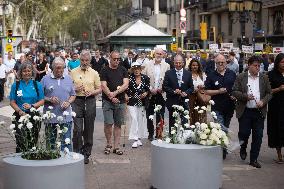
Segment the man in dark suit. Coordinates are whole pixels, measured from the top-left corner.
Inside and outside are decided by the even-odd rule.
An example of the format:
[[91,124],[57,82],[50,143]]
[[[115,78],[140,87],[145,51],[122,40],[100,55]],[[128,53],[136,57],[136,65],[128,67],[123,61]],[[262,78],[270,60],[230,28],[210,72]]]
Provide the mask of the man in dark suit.
[[124,66],[128,71],[131,67],[131,64],[134,62],[136,62],[136,59],[134,57],[134,53],[131,51],[128,52],[128,57],[124,59],[123,63],[122,61],[122,66]]
[[108,60],[107,60],[103,57],[102,57],[99,49],[96,49],[95,52],[95,56],[93,56],[92,55],[91,64],[92,69],[96,70],[99,74],[101,70],[104,66],[108,66]]
[[189,108],[188,103],[185,102],[185,99],[188,98],[188,95],[193,92],[194,88],[193,84],[192,75],[191,73],[183,68],[184,64],[182,55],[177,55],[174,59],[174,64],[175,68],[170,70],[165,73],[165,76],[163,84],[163,89],[166,93],[166,106],[169,112],[169,134],[171,131],[171,127],[174,125],[175,121],[173,115],[172,116],[174,109],[171,107],[174,105],[180,105],[184,107],[184,109],[188,109]]
[[247,155],[246,149],[250,135],[252,129],[252,139],[250,155],[250,165],[257,168],[261,168],[261,166],[257,160],[258,158],[262,142],[263,132],[264,126],[264,122],[267,111],[267,104],[271,97],[271,89],[268,77],[260,72],[260,66],[261,62],[260,57],[256,56],[252,56],[248,61],[248,71],[240,74],[237,78],[234,84],[233,89],[232,95],[236,97],[237,101],[236,112],[236,116],[239,122],[239,131],[238,135],[239,139],[241,145],[240,154],[241,159],[245,160]]

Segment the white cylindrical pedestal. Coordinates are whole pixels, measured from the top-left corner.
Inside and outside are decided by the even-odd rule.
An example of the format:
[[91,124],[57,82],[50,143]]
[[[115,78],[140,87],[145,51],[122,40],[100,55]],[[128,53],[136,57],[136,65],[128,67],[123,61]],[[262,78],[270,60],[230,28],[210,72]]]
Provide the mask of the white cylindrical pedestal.
[[220,146],[207,146],[191,144],[168,144],[164,142],[152,141],[151,158],[152,156],[151,165],[151,169],[152,187],[159,189],[219,189],[222,185],[222,170],[223,166],[222,159],[222,151]]
[[71,189],[85,189],[84,166],[84,157],[80,154],[78,160],[74,160],[71,156],[63,156],[57,159],[49,160],[26,160],[22,158],[18,153],[16,156],[4,158],[3,160],[4,162],[4,188],[7,189]]

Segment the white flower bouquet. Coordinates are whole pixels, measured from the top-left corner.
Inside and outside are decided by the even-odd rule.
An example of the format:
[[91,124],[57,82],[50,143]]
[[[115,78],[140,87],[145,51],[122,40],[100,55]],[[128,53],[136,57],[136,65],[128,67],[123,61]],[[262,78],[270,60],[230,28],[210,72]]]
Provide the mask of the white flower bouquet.
[[[176,110],[173,112],[173,116],[175,119],[175,124],[170,126],[171,128],[171,132],[166,134],[167,137],[164,137],[163,140],[168,143],[177,144],[189,144],[193,143],[194,144],[207,145],[211,146],[212,145],[219,145],[225,148],[229,147],[229,139],[226,133],[222,129],[221,125],[215,122],[217,118],[216,113],[212,111],[210,114],[213,118],[214,121],[207,123],[203,123],[197,122],[193,125],[190,126],[188,122],[189,118],[189,111],[184,109],[182,106],[175,105],[172,107]],[[209,112],[208,108],[204,106],[200,107],[196,106],[194,109],[199,115]],[[211,105],[215,104],[213,100],[208,101]]]
[[[69,145],[71,139],[67,138],[63,142],[63,135],[68,131],[68,127],[61,128],[58,123],[55,128],[57,131],[57,136],[53,142],[50,139],[48,134],[42,133],[40,131],[42,123],[43,124],[47,125],[52,118],[56,118],[59,122],[64,120],[64,118],[68,113],[64,113],[63,117],[61,116],[56,117],[56,115],[50,111],[46,111],[44,114],[39,109],[31,108],[29,114],[26,114],[20,117],[20,116],[17,117],[13,115],[12,118],[12,124],[8,127],[5,126],[5,122],[1,121],[0,124],[1,127],[8,131],[9,134],[13,139],[16,143],[16,140],[19,141],[17,145],[17,151],[22,153],[22,158],[30,160],[44,160],[55,159],[60,157],[61,143],[64,142]],[[74,113],[71,114],[74,115]]]

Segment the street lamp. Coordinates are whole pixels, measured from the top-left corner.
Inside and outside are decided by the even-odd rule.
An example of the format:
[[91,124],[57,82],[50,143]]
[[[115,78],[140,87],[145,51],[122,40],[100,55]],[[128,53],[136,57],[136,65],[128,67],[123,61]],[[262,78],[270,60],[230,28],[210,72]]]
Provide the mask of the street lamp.
[[[253,34],[252,38],[253,50],[255,49],[255,35],[256,21],[257,13],[261,10],[261,6],[262,4],[261,0],[229,0],[228,2],[228,6],[229,12],[232,16],[235,14],[238,16],[234,19],[233,17],[231,18],[234,24],[235,23],[238,21],[240,22],[241,26],[241,34],[245,33],[244,29],[243,24],[250,22],[253,26]],[[243,37],[242,35],[242,37],[241,40]]]

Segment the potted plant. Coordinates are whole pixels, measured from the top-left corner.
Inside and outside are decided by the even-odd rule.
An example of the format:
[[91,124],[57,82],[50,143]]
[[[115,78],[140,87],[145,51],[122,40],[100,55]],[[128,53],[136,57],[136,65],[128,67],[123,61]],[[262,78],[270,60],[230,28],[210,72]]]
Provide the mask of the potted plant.
[[[200,107],[195,107],[195,109],[200,115],[206,112],[211,114],[213,118],[213,121],[204,123],[205,122],[198,122],[193,125],[188,125],[189,115],[188,110],[184,110],[183,106],[174,105],[173,117],[175,118],[175,125],[169,125],[171,128],[171,133],[165,130],[162,138],[152,142],[152,157],[151,164],[152,184],[153,188],[161,188],[165,189],[176,188],[208,188],[217,189],[221,187],[222,183],[222,152],[221,148],[226,148],[229,144],[229,139],[226,133],[222,129],[221,125],[216,122],[216,116],[215,112],[210,112],[208,108],[204,106]],[[210,104],[214,106],[214,101],[210,100]],[[202,179],[206,177],[206,182]],[[198,120],[202,121],[201,118]]]
[[[21,144],[17,146],[21,152],[13,154],[3,159],[4,163],[4,169],[5,173],[4,184],[5,189],[9,189],[42,188],[40,189],[50,188],[50,181],[57,184],[52,188],[75,188],[84,189],[84,171],[83,156],[79,154],[71,152],[66,148],[61,152],[61,144],[63,142],[68,144],[72,141],[68,138],[62,141],[64,135],[67,131],[67,127],[60,127],[60,121],[64,121],[64,116],[69,112],[64,112],[62,116],[57,116],[50,111],[43,112],[39,109],[31,108],[30,113],[22,116],[18,119],[12,116],[12,124],[8,127],[6,127],[4,122],[0,122],[1,126],[7,131],[14,141],[21,140]],[[54,141],[50,140],[50,135],[47,133],[38,132],[43,125],[47,127],[49,122],[52,118],[56,118],[59,123],[56,128],[57,132],[57,136]],[[74,117],[76,115],[72,113]]]

